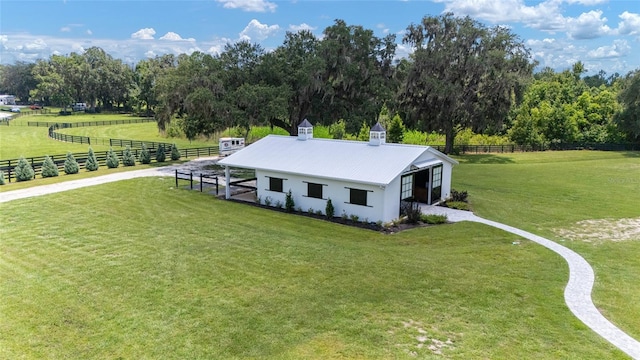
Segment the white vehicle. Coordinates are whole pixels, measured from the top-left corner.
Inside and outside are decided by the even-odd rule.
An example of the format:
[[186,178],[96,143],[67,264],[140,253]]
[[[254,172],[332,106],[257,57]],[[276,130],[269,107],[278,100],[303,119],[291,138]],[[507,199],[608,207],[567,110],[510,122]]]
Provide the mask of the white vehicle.
[[74,103],[72,106],[73,111],[85,111],[87,107],[86,103]]
[[245,146],[245,138],[230,138],[219,138],[219,152],[220,156],[228,156],[241,149]]

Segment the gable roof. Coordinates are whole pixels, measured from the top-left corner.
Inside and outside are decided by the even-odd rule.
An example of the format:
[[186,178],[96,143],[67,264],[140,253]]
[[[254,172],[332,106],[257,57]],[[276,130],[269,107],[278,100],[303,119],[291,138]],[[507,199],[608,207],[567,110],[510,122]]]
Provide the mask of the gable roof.
[[270,135],[219,161],[218,164],[236,167],[279,172],[315,177],[349,181],[378,185],[387,185],[419,159],[422,162],[431,159],[457,164],[454,160],[436,150],[426,146],[395,144],[385,144],[378,146],[370,146],[368,142],[339,140],[315,138],[304,141],[299,140],[295,137],[275,135]]

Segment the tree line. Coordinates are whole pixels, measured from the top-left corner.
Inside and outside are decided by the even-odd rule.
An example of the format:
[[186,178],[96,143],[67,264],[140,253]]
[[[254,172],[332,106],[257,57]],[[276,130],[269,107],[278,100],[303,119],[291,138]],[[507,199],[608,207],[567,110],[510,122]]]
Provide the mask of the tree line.
[[452,152],[454,135],[469,128],[475,133],[507,135],[519,145],[546,142],[640,142],[640,69],[623,76],[602,72],[588,77],[581,61],[561,73],[547,68],[534,74],[536,63],[520,38],[505,27],[487,27],[470,18],[445,14],[440,16],[426,16],[418,23],[409,25],[401,41],[414,50],[408,58],[396,59],[397,41],[395,34],[377,38],[372,30],[338,20],[324,30],[321,39],[309,31],[287,32],[283,43],[271,52],[248,41],[230,42],[218,56],[202,53],[157,56],[129,65],[94,46],[81,54],[55,55],[32,64],[21,62],[0,67],[0,91],[15,94],[19,99],[65,107],[74,102],[86,102],[92,108],[122,107],[154,116],[161,132],[175,125],[190,139],[202,135],[209,136],[230,127],[239,127],[248,132],[254,125],[281,127],[294,136],[299,122],[307,118],[318,124],[342,126],[347,133],[355,134],[378,121],[390,121],[382,125],[410,130],[433,131],[446,135],[446,152]]

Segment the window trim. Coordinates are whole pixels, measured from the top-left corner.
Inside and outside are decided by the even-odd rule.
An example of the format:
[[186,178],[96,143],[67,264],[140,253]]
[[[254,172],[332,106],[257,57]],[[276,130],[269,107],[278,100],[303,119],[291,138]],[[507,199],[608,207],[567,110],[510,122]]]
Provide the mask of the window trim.
[[[327,198],[325,198],[324,186],[328,186],[328,184],[317,183],[308,181],[303,181],[303,183],[307,184],[307,194],[302,196],[305,197],[322,200],[327,200]],[[309,185],[319,185],[321,190],[321,197],[310,196],[309,189]]]
[[368,196],[365,197],[365,204],[353,203],[351,201],[351,191],[355,190],[357,191],[361,191],[368,195],[369,192],[373,193],[375,191],[362,189],[357,188],[345,187],[345,189],[349,189],[350,193],[349,192],[350,195],[349,200],[344,202],[345,204],[358,205],[358,206],[371,207],[371,208],[374,206],[368,205]]
[[[273,176],[264,176],[269,179],[269,185],[267,189],[264,190],[278,193],[284,193],[284,181],[289,180],[285,178],[281,178]],[[276,179],[280,180],[281,184],[282,190],[279,191],[271,189],[271,181],[272,179]]]

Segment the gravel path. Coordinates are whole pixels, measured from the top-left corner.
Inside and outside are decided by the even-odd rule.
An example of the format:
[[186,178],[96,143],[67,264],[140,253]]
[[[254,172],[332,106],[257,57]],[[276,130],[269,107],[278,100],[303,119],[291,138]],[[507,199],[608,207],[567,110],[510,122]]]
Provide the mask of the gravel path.
[[470,212],[434,206],[425,206],[421,210],[426,214],[443,214],[447,215],[448,220],[453,222],[470,221],[481,223],[512,233],[537,243],[553,251],[563,257],[569,265],[569,280],[564,292],[565,302],[574,315],[590,328],[615,346],[633,358],[640,359],[640,342],[621,330],[603,316],[594,305],[591,296],[594,280],[594,274],[593,270],[586,260],[575,252],[555,242],[525,231],[500,223],[479,217]]

